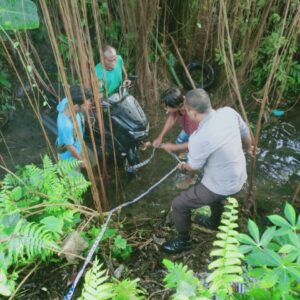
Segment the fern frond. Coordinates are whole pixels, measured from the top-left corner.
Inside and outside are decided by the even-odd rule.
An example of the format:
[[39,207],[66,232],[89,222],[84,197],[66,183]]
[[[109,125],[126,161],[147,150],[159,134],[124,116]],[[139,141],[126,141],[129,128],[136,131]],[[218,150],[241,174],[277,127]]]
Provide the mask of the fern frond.
[[16,177],[11,174],[6,174],[4,178],[1,183],[1,189],[4,190],[10,189],[18,185],[19,183],[20,185],[20,181]]
[[125,279],[117,284],[114,289],[115,295],[112,299],[115,300],[141,300],[145,299],[144,292],[138,287],[138,283],[139,279],[129,280],[131,279]]
[[50,159],[48,155],[45,155],[43,158],[43,165],[44,171],[50,172],[52,173],[56,173],[56,167],[53,163],[51,159]]
[[217,257],[213,262],[209,264],[208,269],[215,269],[207,278],[207,282],[210,283],[210,292],[225,296],[232,294],[232,288],[231,286],[233,282],[242,283],[243,279],[240,275],[242,272],[241,263],[244,257],[239,251],[239,243],[236,237],[239,233],[234,229],[238,227],[237,222],[238,216],[237,218],[238,210],[237,212],[238,202],[233,198],[228,198],[225,207],[225,211],[222,216],[221,226],[218,227],[220,231],[217,235],[217,240],[213,244],[216,248],[210,252],[210,257]]
[[167,259],[163,259],[163,264],[168,268],[168,273],[164,279],[165,285],[168,288],[176,288],[176,294],[172,295],[172,299],[178,300],[185,299],[209,299],[210,294],[208,290],[203,286],[199,279],[194,276],[193,272],[181,263],[177,264],[172,262]]
[[59,248],[53,240],[50,232],[45,230],[43,226],[35,223],[27,223],[26,224],[24,220],[20,220],[16,226],[8,242],[8,257],[12,259],[16,263],[19,259],[24,260],[31,260],[37,256],[44,258],[51,254],[54,250],[58,250]]
[[77,169],[79,169],[80,165],[80,161],[74,159],[72,160],[59,160],[57,164],[57,171],[60,176],[63,177],[69,174],[73,171]]
[[43,170],[38,167],[34,165],[26,165],[22,171],[22,178],[23,180],[26,184],[26,186],[39,188],[43,183]]
[[113,284],[108,282],[107,283],[108,278],[109,277],[105,275],[105,270],[101,270],[102,266],[102,264],[99,265],[98,259],[96,258],[93,263],[93,265],[91,269],[86,273],[85,277],[85,281],[81,296],[78,300],[100,300],[111,299],[114,295],[113,288]]

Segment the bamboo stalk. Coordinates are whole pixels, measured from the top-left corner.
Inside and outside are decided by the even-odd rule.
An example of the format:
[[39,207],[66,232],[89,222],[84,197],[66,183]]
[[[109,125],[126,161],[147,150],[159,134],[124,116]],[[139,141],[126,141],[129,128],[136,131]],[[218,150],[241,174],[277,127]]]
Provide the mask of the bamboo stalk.
[[184,61],[176,44],[172,36],[170,34],[169,36],[172,42],[178,56],[182,65],[187,76],[189,80],[191,85],[192,85],[193,89],[196,89],[196,87],[192,78],[189,71],[188,70],[185,63],[184,62]]

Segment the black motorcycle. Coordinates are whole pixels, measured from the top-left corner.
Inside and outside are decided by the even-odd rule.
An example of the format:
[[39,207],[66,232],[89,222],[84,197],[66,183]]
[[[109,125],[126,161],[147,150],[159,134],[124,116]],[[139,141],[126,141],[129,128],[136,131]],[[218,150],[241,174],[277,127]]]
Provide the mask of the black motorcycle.
[[[143,110],[137,100],[131,95],[130,95],[125,87],[121,86],[118,93],[113,94],[109,98],[102,100],[105,134],[105,154],[108,159],[113,159],[113,143],[118,164],[124,163],[126,161],[130,166],[139,163],[139,158],[138,151],[141,144],[147,137],[149,133],[149,123]],[[57,135],[56,119],[57,117],[56,107],[58,103],[56,99],[49,111],[42,116],[43,124],[53,133]],[[99,159],[102,159],[102,150],[100,130],[95,111],[91,111],[90,115],[92,126],[92,132],[95,142]],[[87,145],[92,150],[92,139],[90,131],[86,125],[86,129],[84,138]],[[111,135],[109,118],[110,116],[113,132]]]

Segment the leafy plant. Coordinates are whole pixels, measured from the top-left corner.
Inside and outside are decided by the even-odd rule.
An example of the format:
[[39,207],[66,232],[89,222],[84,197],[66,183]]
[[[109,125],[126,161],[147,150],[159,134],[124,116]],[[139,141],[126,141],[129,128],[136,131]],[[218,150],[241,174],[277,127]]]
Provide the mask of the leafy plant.
[[108,282],[107,283],[108,278],[109,277],[105,275],[105,270],[101,270],[102,266],[102,264],[99,265],[97,258],[93,261],[93,265],[91,269],[86,273],[85,277],[85,281],[83,289],[81,296],[78,300],[87,300],[92,299],[97,300],[97,299],[101,300],[110,299],[114,296],[113,288],[113,284]]
[[[132,247],[127,241],[120,233],[120,229],[108,227],[105,232],[102,238],[102,242],[108,246],[109,251],[111,251],[112,255],[115,257],[120,257],[123,259],[127,259],[130,255],[132,252]],[[101,230],[101,228],[98,228],[94,226],[89,230],[88,235],[92,236],[91,237],[90,240],[94,240],[97,237]],[[118,226],[117,223],[116,226]]]
[[138,285],[139,280],[138,278],[133,280],[128,279],[124,279],[123,281],[116,283],[114,290],[115,294],[113,298],[111,299],[116,300],[140,300],[145,299],[144,295],[144,291],[141,290]]
[[234,229],[238,227],[237,222],[238,216],[237,218],[238,213],[237,209],[238,205],[237,200],[233,198],[227,198],[227,203],[225,206],[225,210],[222,215],[221,225],[219,227],[219,232],[217,234],[217,239],[213,242],[213,246],[218,247],[210,252],[210,257],[217,257],[213,262],[209,264],[208,269],[215,270],[207,277],[207,282],[211,283],[210,288],[211,293],[216,293],[220,299],[228,299],[228,295],[233,294],[232,283],[243,283],[243,278],[241,277],[242,271],[241,265],[243,256],[239,251],[239,243],[235,236],[239,233]]
[[102,268],[102,264],[99,265],[98,259],[96,258],[93,263],[92,268],[86,273],[85,277],[85,281],[83,289],[81,296],[78,300],[98,300],[96,299],[103,300],[107,299],[120,300],[141,300],[145,298],[142,296],[144,292],[140,290],[137,284],[139,279],[132,280],[126,279],[120,282],[114,281],[109,282],[109,276],[105,275],[106,271],[100,269]]
[[33,29],[39,27],[39,19],[37,11],[37,7],[33,1],[27,0],[13,0],[9,1],[5,0],[0,0],[0,28],[7,30],[26,29]]
[[[28,165],[22,168],[19,168],[16,174],[7,174],[1,183],[0,198],[0,276],[3,280],[0,285],[0,292],[4,295],[10,295],[15,287],[15,282],[18,277],[18,268],[29,263],[39,259],[45,260],[52,257],[53,253],[60,250],[60,243],[64,236],[72,231],[80,220],[80,216],[76,208],[72,207],[72,204],[81,202],[83,194],[87,189],[89,184],[80,173],[75,170],[79,167],[79,162],[73,161],[59,161],[58,164],[54,164],[47,155],[43,159],[43,168],[32,165]],[[9,271],[14,267],[14,272]]]
[[187,267],[180,264],[175,264],[165,259],[163,262],[167,268],[169,273],[164,279],[167,288],[176,288],[176,292],[172,297],[175,299],[211,299],[211,295],[216,295],[218,299],[229,299],[234,297],[232,285],[234,283],[241,283],[243,282],[241,265],[243,257],[239,250],[239,242],[235,236],[239,233],[234,229],[238,227],[237,223],[238,213],[237,209],[238,205],[237,201],[233,198],[228,198],[225,206],[225,210],[222,215],[221,225],[219,227],[220,232],[217,234],[217,238],[213,244],[216,248],[210,254],[211,257],[216,257],[208,267],[211,271],[211,269],[215,270],[207,277],[206,281],[210,284],[209,288],[204,287],[198,278],[194,277],[192,271],[187,270]]
[[255,286],[264,289],[280,290],[280,299],[287,299],[296,291],[292,291],[300,281],[300,238],[299,234],[300,224],[300,216],[297,217],[294,209],[290,204],[286,203],[284,210],[285,219],[278,215],[272,215],[267,218],[276,226],[268,227],[261,235],[257,225],[250,219],[248,225],[249,235],[241,234],[238,237],[239,241],[243,244],[240,248],[241,252],[246,253],[246,261],[248,265],[248,275],[258,280]]
[[193,272],[181,263],[174,263],[167,259],[163,259],[163,264],[168,268],[168,273],[164,279],[165,285],[167,288],[176,289],[175,295],[172,295],[172,299],[178,300],[181,299],[194,299],[205,300],[210,299],[210,293],[202,284],[197,277],[194,276]]

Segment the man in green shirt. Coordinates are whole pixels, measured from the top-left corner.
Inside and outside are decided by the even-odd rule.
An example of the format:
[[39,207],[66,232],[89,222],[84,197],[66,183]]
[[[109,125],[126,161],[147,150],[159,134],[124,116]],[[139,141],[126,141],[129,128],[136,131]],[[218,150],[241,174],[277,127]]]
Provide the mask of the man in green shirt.
[[[132,83],[127,77],[127,73],[121,56],[117,54],[115,49],[111,46],[105,46],[103,53],[103,62],[104,68],[101,63],[97,64],[95,68],[97,77],[100,82],[100,90],[103,95],[108,97],[117,92],[123,81],[123,85],[128,86]],[[124,83],[123,80],[123,73],[124,75]]]

